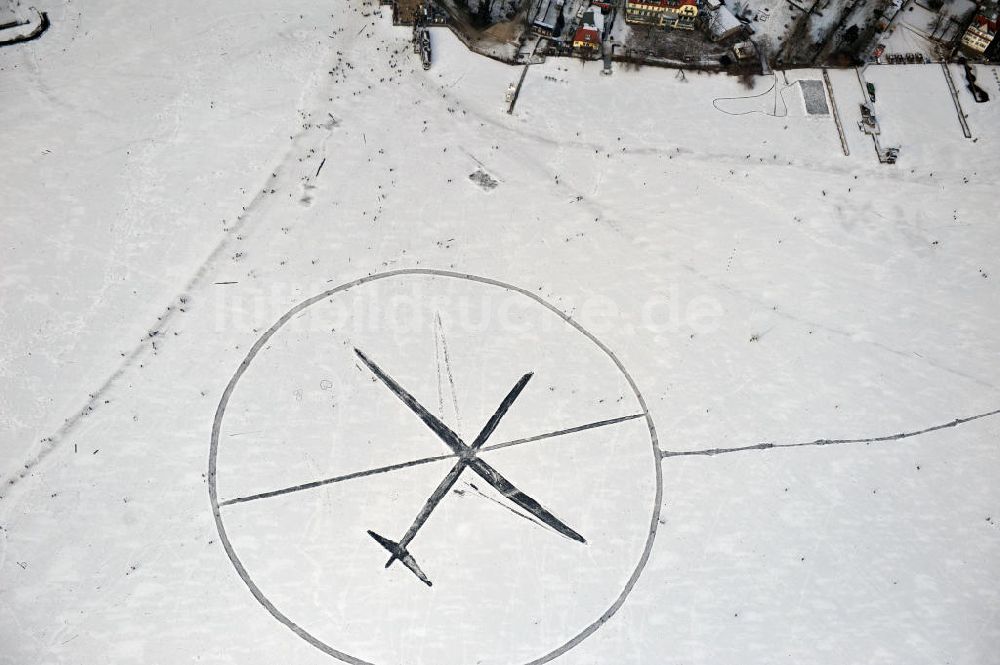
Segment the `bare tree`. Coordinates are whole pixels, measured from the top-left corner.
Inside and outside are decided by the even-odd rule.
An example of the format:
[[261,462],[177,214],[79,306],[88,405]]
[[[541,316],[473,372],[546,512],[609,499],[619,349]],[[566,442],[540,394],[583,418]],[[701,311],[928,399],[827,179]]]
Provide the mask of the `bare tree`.
[[770,62],[774,54],[774,47],[770,35],[762,34],[753,40],[759,55],[768,62]]

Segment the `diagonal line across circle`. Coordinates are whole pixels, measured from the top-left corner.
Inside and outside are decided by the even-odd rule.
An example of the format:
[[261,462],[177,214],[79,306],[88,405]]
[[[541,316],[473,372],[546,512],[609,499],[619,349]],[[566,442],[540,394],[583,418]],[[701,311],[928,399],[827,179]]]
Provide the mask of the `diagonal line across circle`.
[[[220,507],[257,500],[271,498],[297,492],[313,489],[327,485],[404,469],[458,457],[456,453],[442,455],[430,456],[320,479],[282,488],[230,499],[219,502]],[[590,422],[541,434],[482,446],[481,451],[491,451],[535,442],[597,428],[604,427],[644,417],[644,412]]]

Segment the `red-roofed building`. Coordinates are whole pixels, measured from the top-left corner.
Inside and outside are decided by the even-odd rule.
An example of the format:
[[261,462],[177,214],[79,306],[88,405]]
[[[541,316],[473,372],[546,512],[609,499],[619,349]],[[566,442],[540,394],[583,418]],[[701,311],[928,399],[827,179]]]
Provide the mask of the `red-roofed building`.
[[601,47],[604,27],[604,17],[601,8],[596,4],[589,7],[582,16],[580,26],[574,34],[572,44],[574,49],[591,52],[599,51]]
[[600,50],[601,42],[599,31],[594,27],[590,26],[582,26],[576,30],[573,40],[573,46],[575,49],[595,51]]
[[984,8],[977,12],[962,38],[961,43],[967,50],[979,54],[984,53],[996,36],[998,29],[997,9],[988,10]]
[[626,0],[625,7],[625,14],[626,22],[636,24],[642,24],[684,29],[693,29],[695,20],[698,14],[698,7],[697,0]]

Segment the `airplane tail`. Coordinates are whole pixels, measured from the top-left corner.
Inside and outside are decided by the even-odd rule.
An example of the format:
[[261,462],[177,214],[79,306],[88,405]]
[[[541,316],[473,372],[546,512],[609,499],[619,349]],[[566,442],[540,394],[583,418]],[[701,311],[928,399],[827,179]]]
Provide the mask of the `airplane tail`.
[[418,566],[414,558],[405,547],[378,534],[368,529],[368,534],[385,549],[392,555],[384,566],[387,568],[393,563],[398,560],[411,571],[414,575],[428,586],[432,586],[432,583]]

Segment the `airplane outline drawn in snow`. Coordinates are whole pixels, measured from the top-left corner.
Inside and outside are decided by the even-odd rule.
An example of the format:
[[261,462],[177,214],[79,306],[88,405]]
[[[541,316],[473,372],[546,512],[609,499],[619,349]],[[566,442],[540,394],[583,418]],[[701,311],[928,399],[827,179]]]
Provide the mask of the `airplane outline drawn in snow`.
[[384,384],[442,440],[459,458],[427,500],[412,524],[397,543],[371,530],[367,533],[392,555],[385,565],[386,569],[398,560],[427,586],[432,586],[432,582],[420,568],[407,548],[435,508],[456,483],[464,470],[468,467],[508,499],[559,533],[575,541],[586,543],[585,538],[543,507],[534,499],[522,492],[477,454],[533,376],[531,372],[524,374],[506,396],[471,444],[467,444],[451,429],[419,403],[416,399],[356,347],[354,352],[376,377]]

